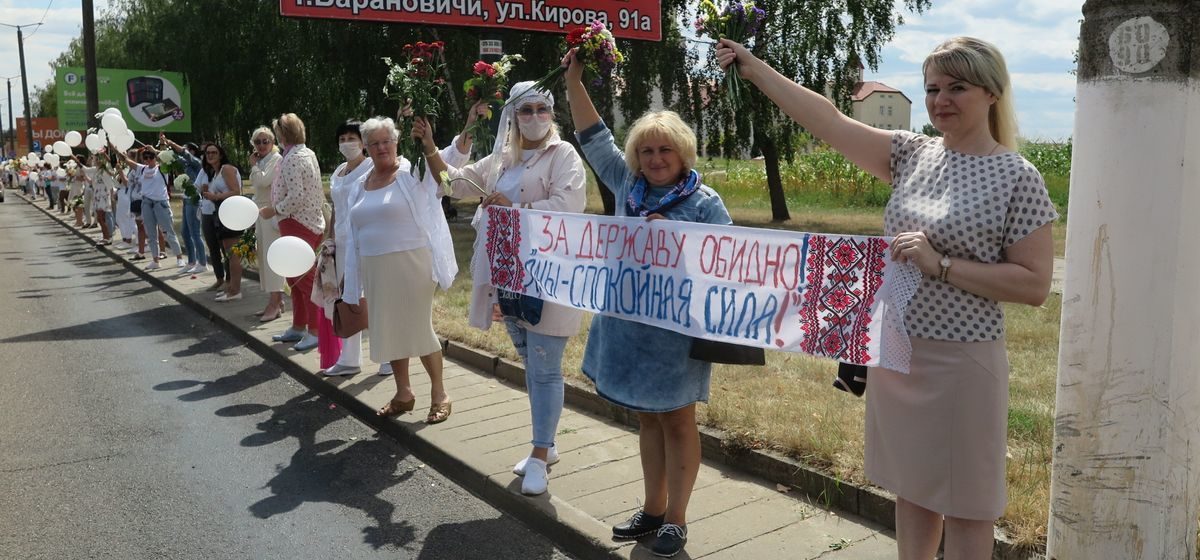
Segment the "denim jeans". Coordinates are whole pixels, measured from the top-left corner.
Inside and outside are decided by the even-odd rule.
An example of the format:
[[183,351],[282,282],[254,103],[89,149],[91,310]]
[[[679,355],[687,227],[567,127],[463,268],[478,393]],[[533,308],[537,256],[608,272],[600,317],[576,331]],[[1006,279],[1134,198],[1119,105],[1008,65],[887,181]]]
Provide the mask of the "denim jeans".
[[197,204],[193,204],[190,200],[185,198],[182,209],[183,214],[181,235],[189,264],[198,264],[206,266],[208,263],[204,247],[204,241],[201,228],[199,208]]
[[156,200],[143,198],[142,207],[142,216],[150,251],[153,260],[157,261],[159,252],[157,230],[162,229],[173,255],[179,257],[182,253],[174,230],[171,207],[168,200]]
[[505,325],[512,341],[525,366],[526,386],[530,402],[533,438],[531,442],[534,447],[548,448],[553,446],[558,424],[563,410],[564,392],[564,383],[561,364],[565,347],[569,338],[539,334],[519,326],[516,319],[506,317]]

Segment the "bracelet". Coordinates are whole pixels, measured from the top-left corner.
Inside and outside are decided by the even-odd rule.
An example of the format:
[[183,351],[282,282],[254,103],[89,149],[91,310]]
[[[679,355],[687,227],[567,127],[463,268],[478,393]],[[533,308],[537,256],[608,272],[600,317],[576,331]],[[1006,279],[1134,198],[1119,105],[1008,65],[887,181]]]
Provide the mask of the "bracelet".
[[424,155],[427,159],[428,158],[438,153],[438,151],[436,148],[428,152],[425,152]]

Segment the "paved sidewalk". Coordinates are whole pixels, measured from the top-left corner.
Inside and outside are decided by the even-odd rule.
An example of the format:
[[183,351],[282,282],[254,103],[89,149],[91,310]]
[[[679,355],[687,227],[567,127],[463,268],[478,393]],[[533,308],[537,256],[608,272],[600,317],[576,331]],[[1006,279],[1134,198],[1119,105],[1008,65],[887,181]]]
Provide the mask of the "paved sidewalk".
[[[454,404],[454,414],[443,424],[428,427],[422,422],[428,405],[428,381],[418,360],[412,360],[414,390],[418,396],[417,411],[391,420],[378,420],[369,412],[383,405],[395,393],[392,378],[375,375],[378,365],[367,362],[359,375],[326,379],[317,375],[317,351],[299,354],[269,339],[288,325],[288,316],[262,325],[253,314],[264,307],[266,297],[255,281],[243,280],[244,300],[227,303],[214,302],[212,293],[203,290],[214,281],[212,275],[180,275],[172,257],[163,262],[164,268],[147,274],[141,270],[148,261],[129,263],[122,254],[101,247],[178,300],[232,329],[251,346],[311,387],[334,398],[368,423],[399,438],[431,466],[557,541],[572,554],[585,558],[654,558],[644,546],[612,541],[610,526],[638,510],[642,492],[637,434],[623,426],[568,409],[562,417],[557,443],[563,460],[551,468],[550,492],[535,498],[520,496],[520,479],[509,472],[514,462],[527,454],[531,427],[525,390],[447,358],[444,379]],[[856,517],[829,512],[725,466],[705,463],[701,469],[689,510],[689,543],[678,559],[877,559],[896,557],[893,533]],[[99,236],[98,228],[81,232],[95,241]],[[56,215],[66,228],[81,233]]]

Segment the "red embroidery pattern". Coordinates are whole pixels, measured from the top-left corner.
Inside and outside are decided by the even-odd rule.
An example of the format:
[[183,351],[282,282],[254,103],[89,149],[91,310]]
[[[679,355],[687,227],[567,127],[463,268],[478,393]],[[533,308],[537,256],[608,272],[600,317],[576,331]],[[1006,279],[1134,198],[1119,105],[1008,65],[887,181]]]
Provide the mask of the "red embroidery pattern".
[[810,235],[808,245],[809,249],[805,275],[807,286],[799,316],[804,336],[800,346],[805,353],[860,364],[870,363],[874,358],[869,351],[869,326],[876,293],[883,281],[887,244],[882,238],[872,238],[830,237],[822,235]]
[[489,217],[489,226],[487,231],[486,248],[490,264],[491,284],[496,287],[520,293],[524,278],[524,269],[520,259],[521,231],[521,217],[518,209],[489,206],[487,210]]

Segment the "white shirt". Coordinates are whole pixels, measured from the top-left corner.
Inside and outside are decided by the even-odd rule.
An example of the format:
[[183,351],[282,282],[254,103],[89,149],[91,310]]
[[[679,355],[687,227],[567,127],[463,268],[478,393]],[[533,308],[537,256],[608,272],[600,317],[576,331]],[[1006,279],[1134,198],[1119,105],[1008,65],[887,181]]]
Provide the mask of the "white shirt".
[[[208,192],[215,194],[223,193],[231,190],[226,183],[223,175],[219,169],[214,178],[209,178],[207,172],[202,169],[198,174],[194,183],[198,191],[205,185],[208,185]],[[217,207],[215,202],[202,197],[199,206],[202,215],[213,215],[216,211]],[[238,183],[241,182],[240,172],[235,171]]]
[[360,180],[373,168],[374,162],[369,158],[365,158],[354,170],[344,176],[341,175],[349,163],[344,162],[330,175],[331,194],[334,210],[334,236],[340,245],[344,246],[346,238],[351,234],[350,227],[350,210],[362,195],[362,186]]
[[[506,197],[509,201],[518,202],[521,200],[521,179],[528,165],[515,165],[506,170],[497,181],[495,190]],[[522,152],[522,164],[528,164],[529,160],[538,152],[527,150]]]
[[135,170],[137,171],[140,185],[142,198],[146,200],[161,201],[165,201],[169,200],[169,193],[165,178],[157,166],[149,166],[141,164],[136,164]]

